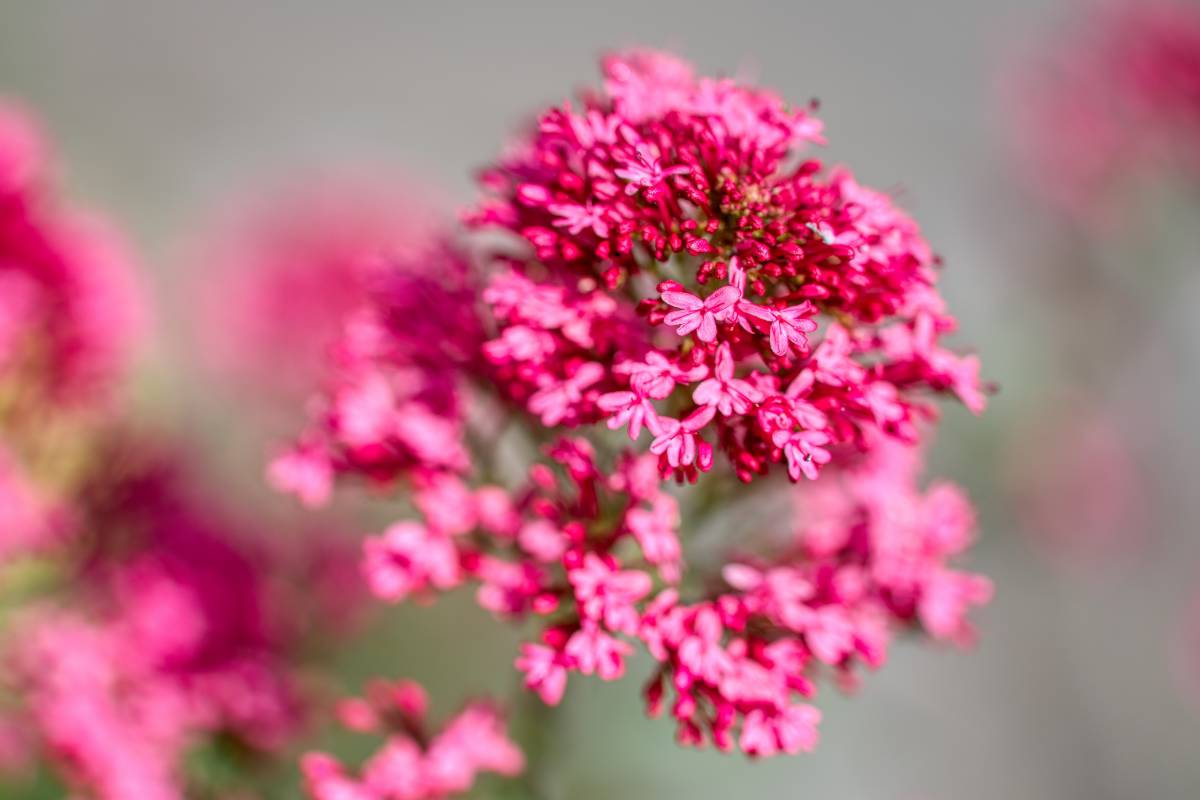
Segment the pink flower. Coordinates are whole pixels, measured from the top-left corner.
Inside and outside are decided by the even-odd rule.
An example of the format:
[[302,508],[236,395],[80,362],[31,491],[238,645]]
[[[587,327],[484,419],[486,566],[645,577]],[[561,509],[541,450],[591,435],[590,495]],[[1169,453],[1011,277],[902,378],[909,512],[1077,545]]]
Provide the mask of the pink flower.
[[831,460],[830,452],[822,447],[830,442],[829,435],[821,431],[803,430],[805,431],[776,431],[771,438],[775,445],[782,448],[787,458],[789,476],[794,482],[802,476],[815,481],[820,467]]
[[654,498],[650,508],[632,508],[626,514],[625,523],[638,542],[647,561],[659,567],[664,579],[671,582],[679,581],[681,571],[681,548],[677,533],[679,522],[678,503],[668,495],[661,494]]
[[707,374],[707,368],[702,364],[689,367],[679,365],[659,351],[650,351],[645,356],[643,361],[622,361],[613,368],[615,373],[628,376],[630,385],[635,392],[652,399],[663,399],[669,396],[678,384],[686,385],[702,378]]
[[586,229],[592,229],[598,237],[604,238],[608,236],[609,228],[603,208],[597,208],[590,203],[582,206],[571,204],[552,204],[548,206],[549,211],[559,217],[553,224],[558,227],[566,227],[570,233],[577,234]]
[[281,492],[295,494],[306,507],[314,508],[327,504],[332,491],[333,471],[325,453],[312,449],[298,447],[281,455],[271,462],[268,471],[268,480],[275,489]]
[[992,583],[981,576],[956,573],[945,570],[937,570],[925,582],[917,611],[923,624],[935,638],[969,641],[973,631],[965,620],[967,612],[971,606],[986,604],[992,597]]
[[631,195],[643,188],[655,188],[670,176],[687,174],[691,171],[687,166],[679,165],[663,169],[660,163],[660,159],[652,156],[647,149],[639,145],[636,150],[636,161],[625,162],[625,166],[614,170],[615,175],[629,182],[625,192]]
[[545,563],[556,562],[561,558],[568,545],[568,540],[564,533],[551,523],[545,520],[533,520],[522,527],[518,535],[518,542],[523,549],[537,560]]
[[586,554],[581,565],[567,573],[582,614],[585,618],[601,622],[612,631],[631,633],[636,629],[638,617],[634,604],[649,593],[652,584],[648,575],[640,571],[621,571],[593,554]]
[[732,661],[722,644],[721,639],[724,633],[724,627],[717,612],[711,608],[703,607],[696,611],[691,624],[691,631],[683,637],[678,646],[679,664],[695,676],[701,677],[711,683],[719,683],[724,675],[732,668]]
[[676,327],[676,334],[683,337],[693,331],[697,331],[697,338],[705,342],[714,341],[717,335],[717,321],[724,318],[740,297],[740,291],[735,287],[727,285],[717,290],[703,300],[687,291],[679,290],[668,290],[663,292],[661,298],[666,304],[679,310],[668,313],[663,320],[665,324]]
[[302,766],[309,795],[316,800],[439,800],[470,791],[480,773],[488,772],[514,777],[524,769],[524,756],[506,733],[503,718],[491,703],[480,701],[470,702],[436,734],[428,730],[424,705],[406,705],[405,700],[413,684],[375,682],[368,699],[360,702],[370,707],[374,718],[386,722],[388,728],[383,745],[363,765],[357,778],[349,775],[341,763],[325,753],[309,753],[303,757]]
[[584,390],[600,380],[604,374],[603,368],[598,363],[586,363],[579,366],[572,376],[560,381],[549,380],[546,385],[529,399],[529,408],[531,412],[540,416],[543,424],[549,426],[557,425],[569,416],[572,411],[582,402]]
[[694,463],[704,470],[711,461],[711,450],[705,451],[702,446],[697,444],[697,432],[705,427],[714,417],[716,410],[714,406],[704,406],[691,414],[682,421],[664,417],[659,419],[660,430],[650,447],[650,452],[656,455],[665,455],[668,463],[673,467],[688,466]]
[[525,686],[536,692],[545,703],[552,706],[560,702],[566,687],[567,675],[565,664],[565,655],[546,646],[534,644],[522,644],[520,657],[516,660],[516,668],[525,674]]
[[743,318],[748,317],[767,323],[771,351],[778,356],[786,355],[790,345],[795,346],[799,352],[808,352],[808,340],[806,334],[817,330],[817,322],[811,318],[817,313],[817,308],[808,302],[782,309],[766,307],[745,301],[737,303],[737,310]]
[[602,680],[608,681],[617,680],[624,675],[624,659],[634,652],[632,646],[615,638],[601,630],[596,624],[585,622],[582,628],[574,633],[568,641],[564,653],[573,660],[580,672],[585,675],[597,674]]
[[799,704],[787,707],[773,716],[762,710],[755,710],[747,714],[741,736],[740,746],[748,755],[768,756],[780,753],[794,754],[810,750],[815,746],[817,738],[816,727],[821,717],[819,710],[809,705]]
[[698,405],[714,407],[724,416],[747,413],[753,404],[763,401],[763,393],[745,381],[733,377],[734,364],[728,343],[722,343],[716,353],[712,376],[698,385],[693,393],[693,399]]
[[610,429],[614,430],[627,426],[630,440],[637,440],[644,425],[653,432],[659,429],[658,416],[653,406],[647,399],[629,391],[620,391],[603,394],[597,400],[597,407],[610,414],[607,424]]
[[434,532],[417,523],[401,522],[390,526],[382,536],[365,540],[363,569],[372,592],[379,597],[391,601],[398,601],[413,593],[429,587],[444,589],[454,586],[461,580],[456,549],[448,537]]

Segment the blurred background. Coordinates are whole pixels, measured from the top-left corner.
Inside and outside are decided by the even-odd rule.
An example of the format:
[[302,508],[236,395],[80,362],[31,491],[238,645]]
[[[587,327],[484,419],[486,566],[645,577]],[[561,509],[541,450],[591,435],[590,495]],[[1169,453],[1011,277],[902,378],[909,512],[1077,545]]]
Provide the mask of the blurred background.
[[[929,470],[964,484],[979,507],[982,535],[969,566],[995,580],[997,598],[978,615],[981,642],[969,653],[902,644],[853,699],[826,692],[821,744],[813,755],[760,763],[675,747],[669,721],[646,721],[635,685],[649,665],[638,662],[625,682],[573,681],[539,769],[541,782],[562,798],[832,797],[841,800],[1192,798],[1200,795],[1200,510],[1200,430],[1193,405],[1200,389],[1199,181],[1174,168],[1121,187],[1121,202],[1093,215],[1048,197],[1040,183],[1062,177],[1054,161],[1037,164],[1018,131],[1030,108],[1063,107],[1040,93],[1053,81],[1036,71],[1094,8],[1058,0],[870,2],[500,3],[295,2],[274,4],[132,0],[9,2],[0,4],[0,92],[37,114],[58,148],[64,192],[109,216],[131,239],[154,295],[156,334],[141,360],[133,398],[141,420],[181,437],[204,456],[223,496],[280,513],[262,480],[265,448],[299,424],[266,409],[248,415],[238,393],[198,364],[192,322],[210,264],[196,255],[198,234],[256,196],[303,191],[294,177],[351,171],[377,179],[391,174],[440,188],[437,202],[451,208],[470,199],[473,170],[491,160],[527,115],[595,79],[598,53],[637,43],[674,49],[706,72],[752,77],[794,102],[818,97],[830,144],[822,157],[851,164],[863,182],[895,192],[947,263],[942,289],[963,326],[956,343],[972,345],[1001,390],[981,420],[949,408]],[[373,616],[369,632],[333,653],[345,692],[379,671],[425,681],[440,711],[481,690],[516,697],[515,638],[459,593],[428,608],[406,606]],[[1096,131],[1084,124],[1070,139],[1084,149]],[[282,777],[278,796],[297,796]]]

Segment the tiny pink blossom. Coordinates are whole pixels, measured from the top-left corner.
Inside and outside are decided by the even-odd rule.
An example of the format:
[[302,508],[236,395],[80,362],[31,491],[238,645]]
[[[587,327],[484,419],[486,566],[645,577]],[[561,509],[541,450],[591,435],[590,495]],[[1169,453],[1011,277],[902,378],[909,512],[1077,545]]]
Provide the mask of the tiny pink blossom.
[[776,431],[771,438],[775,445],[782,448],[787,458],[789,475],[793,481],[799,480],[802,475],[811,480],[816,480],[820,466],[828,463],[831,458],[830,452],[822,447],[830,442],[829,435],[821,431],[804,430],[791,432],[787,431]]
[[560,381],[549,380],[546,385],[530,398],[528,406],[531,412],[540,416],[543,424],[549,426],[557,425],[569,416],[571,412],[583,399],[583,391],[601,379],[604,374],[604,369],[600,364],[589,362],[579,366],[572,376]]
[[415,523],[401,522],[389,527],[382,536],[368,539],[364,542],[364,574],[373,593],[386,600],[398,601],[429,586],[445,589],[456,585],[461,579],[455,548],[448,538]]
[[685,336],[693,331],[697,331],[697,338],[705,342],[714,341],[717,335],[717,321],[724,318],[730,309],[734,307],[741,295],[740,290],[733,286],[727,285],[717,290],[703,300],[687,291],[679,290],[667,290],[662,293],[661,298],[666,304],[679,310],[668,313],[664,318],[664,323],[675,328],[678,336]]
[[332,491],[333,471],[325,454],[317,450],[300,447],[283,454],[271,462],[268,469],[268,480],[275,489],[282,492],[295,494],[304,505],[310,508],[320,507],[327,503]]
[[644,147],[638,146],[636,152],[636,161],[626,162],[625,166],[614,171],[617,176],[629,182],[625,192],[631,195],[643,188],[652,188],[657,186],[670,176],[690,173],[688,166],[678,165],[663,169],[660,159],[654,156]]
[[585,675],[597,674],[602,680],[608,681],[617,680],[623,676],[625,667],[624,661],[633,651],[632,646],[606,633],[595,623],[585,622],[582,628],[574,633],[568,641],[564,653],[573,659],[579,671]]
[[681,548],[677,532],[679,524],[679,511],[677,502],[669,495],[661,494],[653,500],[650,508],[634,508],[627,511],[625,523],[638,542],[647,561],[659,567],[664,579],[671,582],[679,581],[681,571]]
[[747,413],[753,404],[762,401],[763,395],[760,391],[746,381],[734,378],[734,366],[728,343],[722,343],[717,351],[711,377],[698,385],[693,393],[693,400],[700,406],[715,406],[722,415],[741,414]]
[[688,466],[695,463],[703,466],[704,455],[698,446],[696,433],[707,425],[715,415],[717,409],[713,406],[705,406],[698,409],[681,421],[673,418],[663,417],[659,418],[660,432],[650,445],[650,452],[656,455],[665,454],[668,462],[672,467]]
[[639,617],[634,604],[648,594],[652,587],[651,579],[645,572],[634,570],[621,571],[590,552],[584,558],[581,566],[568,571],[568,578],[573,588],[582,613],[585,618],[603,622],[608,629],[631,634],[636,628]]
[[525,674],[525,686],[536,692],[545,703],[552,706],[557,705],[561,700],[566,687],[567,675],[563,654],[543,645],[525,643],[521,647],[521,653],[516,662],[516,668]]
[[606,423],[610,430],[614,430],[627,426],[630,440],[636,440],[644,426],[653,432],[659,429],[658,415],[649,400],[630,391],[618,391],[604,394],[597,399],[597,407],[611,415]]
[[609,225],[605,218],[604,209],[595,207],[590,201],[584,205],[564,204],[550,204],[547,210],[559,217],[553,224],[557,227],[566,227],[571,234],[578,234],[584,230],[591,229],[601,238],[607,237],[609,232]]

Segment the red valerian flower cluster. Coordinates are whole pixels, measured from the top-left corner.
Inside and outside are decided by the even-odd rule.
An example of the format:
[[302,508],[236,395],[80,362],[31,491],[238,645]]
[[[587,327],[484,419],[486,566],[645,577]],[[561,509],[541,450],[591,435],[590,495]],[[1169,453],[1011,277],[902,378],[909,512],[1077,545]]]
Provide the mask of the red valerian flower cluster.
[[426,721],[429,700],[421,686],[408,681],[390,682],[377,681],[368,687],[367,697],[345,700],[338,711],[344,726],[353,731],[386,735],[386,744],[364,764],[358,777],[349,776],[338,761],[324,752],[305,755],[302,766],[311,796],[317,800],[436,800],[469,791],[480,773],[490,772],[513,777],[525,767],[522,752],[507,738],[499,712],[489,703],[480,701],[469,703],[437,733],[429,731]]
[[883,194],[859,185],[844,167],[826,172],[819,162],[797,157],[805,145],[820,140],[821,124],[804,109],[788,109],[775,95],[728,81],[695,77],[687,65],[666,55],[637,53],[606,60],[604,91],[542,114],[532,135],[481,179],[489,198],[469,217],[474,227],[511,230],[526,246],[496,257],[501,269],[483,296],[498,329],[484,350],[503,392],[550,426],[576,426],[604,420],[636,440],[646,427],[663,470],[690,479],[712,467],[714,450],[724,453],[745,482],[784,461],[791,479],[810,478],[839,454],[862,450],[878,433],[913,442],[916,423],[932,414],[926,398],[933,392],[951,391],[975,412],[984,408],[977,358],[952,354],[939,341],[956,326],[936,292],[935,260],[914,222]]
[[19,379],[26,385],[35,380],[45,397],[55,402],[93,405],[111,390],[127,361],[144,314],[124,247],[109,228],[89,216],[59,208],[49,185],[46,147],[33,122],[15,107],[0,104],[0,391]]
[[79,491],[72,509],[82,530],[78,548],[54,567],[56,591],[45,590],[17,618],[4,643],[4,682],[19,692],[22,704],[9,711],[34,749],[50,760],[68,783],[101,800],[177,798],[185,795],[187,754],[200,742],[221,737],[238,742],[248,755],[275,752],[288,743],[302,724],[303,701],[290,655],[300,640],[281,620],[302,607],[269,579],[286,571],[285,560],[253,545],[244,526],[198,495],[171,458],[152,457],[123,440]]
[[[312,426],[269,470],[273,481],[313,505],[327,500],[334,475],[358,476],[408,491],[415,513],[364,542],[363,574],[374,595],[392,603],[474,584],[479,604],[502,619],[540,619],[540,636],[522,646],[516,662],[526,686],[551,705],[560,702],[572,672],[616,680],[639,645],[658,663],[645,694],[655,714],[669,695],[680,742],[763,756],[811,749],[820,714],[810,701],[825,676],[851,686],[861,666],[879,667],[897,630],[921,629],[935,639],[969,642],[968,611],[991,595],[987,579],[951,567],[973,535],[973,513],[963,494],[947,483],[918,488],[919,451],[940,393],[955,396],[975,413],[986,405],[976,357],[952,353],[941,340],[957,326],[936,289],[937,263],[916,225],[883,194],[859,185],[844,167],[828,171],[797,153],[820,138],[820,122],[763,90],[699,76],[671,56],[637,51],[605,60],[605,89],[548,112],[482,181],[486,198],[466,216],[480,243],[473,263],[451,244],[380,271],[390,277],[349,320]],[[772,499],[785,509],[748,531],[729,531],[689,566],[689,544],[718,512],[766,508]],[[314,793],[362,785],[323,759],[309,770]],[[512,478],[512,455],[534,453],[522,479]],[[627,446],[604,428],[626,430]]]
[[128,258],[116,236],[97,219],[60,206],[51,184],[48,148],[32,120],[15,107],[0,102],[0,565],[59,543],[73,526],[68,502],[61,495],[69,493],[69,476],[54,473],[71,472],[79,430],[110,411],[112,394],[128,362],[145,314]]
[[[46,148],[31,121],[6,106],[0,108],[0,603],[8,624],[0,638],[0,764],[4,782],[53,775],[64,793],[101,800],[176,800],[185,796],[230,796],[252,782],[253,767],[214,786],[211,762],[255,767],[280,752],[300,730],[308,698],[300,690],[299,654],[333,615],[317,605],[326,571],[312,567],[312,538],[267,547],[263,522],[237,519],[225,505],[198,491],[186,452],[156,444],[120,421],[127,410],[115,399],[145,314],[127,262],[110,234],[96,222],[60,208],[47,180]],[[308,611],[321,625],[296,624]],[[308,578],[304,597],[289,587]]]

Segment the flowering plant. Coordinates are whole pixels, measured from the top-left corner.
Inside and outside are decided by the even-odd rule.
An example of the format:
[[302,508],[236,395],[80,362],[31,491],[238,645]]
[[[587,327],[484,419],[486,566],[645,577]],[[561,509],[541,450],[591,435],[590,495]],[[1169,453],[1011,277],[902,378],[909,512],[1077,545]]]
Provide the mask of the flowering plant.
[[[479,179],[479,196],[456,227],[399,195],[345,189],[275,206],[214,238],[199,317],[213,373],[276,405],[296,404],[296,385],[320,381],[305,429],[268,466],[268,482],[312,507],[328,504],[339,482],[402,497],[410,511],[361,542],[361,584],[389,604],[471,585],[480,606],[530,634],[511,656],[525,697],[554,707],[577,675],[619,680],[637,651],[654,663],[643,692],[649,714],[670,713],[679,743],[762,757],[811,750],[817,741],[817,690],[830,681],[847,690],[886,660],[891,640],[905,630],[964,644],[974,636],[967,612],[991,596],[987,579],[954,566],[974,536],[974,511],[952,483],[920,484],[922,453],[946,397],[979,414],[987,400],[978,358],[945,345],[957,326],[938,290],[939,263],[912,218],[844,167],[827,168],[807,153],[824,135],[811,107],[793,107],[760,87],[700,76],[673,55],[634,50],[604,59],[602,86],[544,112]],[[142,433],[119,398],[120,374],[144,317],[121,250],[55,204],[43,176],[41,138],[17,111],[0,111],[0,598],[11,622],[0,642],[0,766],[22,766],[36,753],[75,794],[102,800],[255,797],[257,775],[288,758],[320,696],[309,651],[328,651],[352,592],[338,585],[333,606],[322,606],[320,569],[335,565],[318,537],[287,548],[262,532],[276,521],[245,518],[201,488],[185,448]],[[345,728],[381,739],[361,765],[315,748],[300,760],[306,791],[317,800],[431,800],[470,791],[483,774],[514,777],[538,757],[509,736],[500,704],[474,699],[438,729],[428,723],[428,696],[412,681],[383,679],[336,707]]]
[[[464,214],[469,240],[447,233],[393,252],[334,347],[333,369],[308,429],[270,467],[271,482],[314,506],[328,500],[335,479],[406,493],[415,513],[363,542],[363,576],[375,596],[392,603],[473,583],[479,604],[503,620],[537,620],[538,633],[515,657],[526,687],[551,706],[561,701],[571,673],[618,680],[639,645],[658,665],[644,691],[649,712],[658,714],[668,696],[679,742],[765,756],[811,749],[820,714],[810,701],[827,676],[851,686],[861,666],[880,667],[895,632],[918,627],[936,639],[970,640],[967,611],[990,597],[988,580],[950,566],[974,532],[971,507],[957,487],[945,483],[919,488],[920,449],[938,415],[935,398],[948,395],[978,413],[987,402],[976,356],[955,353],[942,340],[957,327],[937,289],[938,263],[915,223],[884,194],[861,185],[847,168],[826,169],[803,151],[823,141],[821,121],[760,88],[698,75],[674,56],[637,50],[605,58],[603,87],[547,111],[480,177],[481,199]],[[406,739],[388,744],[356,780],[323,755],[307,762],[311,789],[321,799],[443,796],[449,790],[408,783],[425,768],[380,783],[395,747],[412,766],[423,757]],[[479,763],[517,768],[501,745]]]

